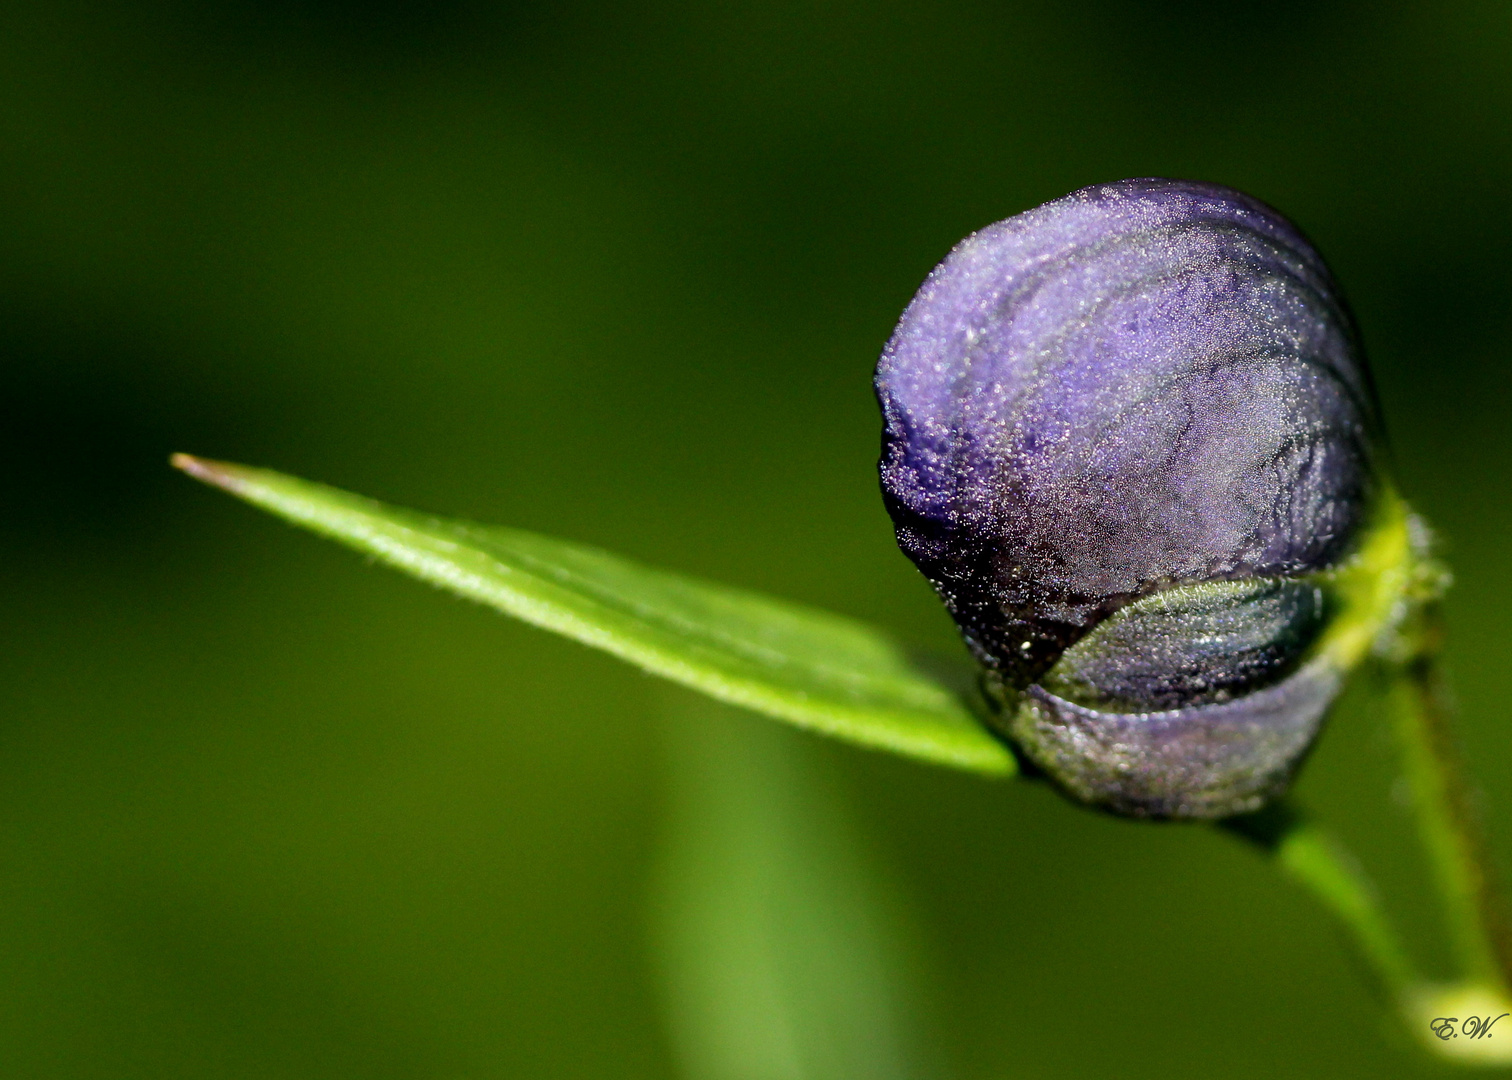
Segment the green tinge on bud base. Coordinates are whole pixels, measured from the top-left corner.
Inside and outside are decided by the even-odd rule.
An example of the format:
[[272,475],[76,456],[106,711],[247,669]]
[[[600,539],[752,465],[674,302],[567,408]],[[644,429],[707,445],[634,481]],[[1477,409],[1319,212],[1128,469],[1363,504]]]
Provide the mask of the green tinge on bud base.
[[1379,498],[1359,551],[1341,566],[1317,577],[1338,609],[1317,647],[1317,655],[1343,672],[1350,672],[1373,648],[1384,655],[1399,651],[1394,632],[1402,623],[1412,603],[1443,592],[1448,574],[1439,564],[1427,558],[1428,530],[1393,489],[1387,486]]
[[[1016,692],[988,673],[984,687],[999,709],[992,722],[1076,800],[1133,816],[1220,819],[1257,810],[1284,792],[1348,675],[1371,651],[1388,658],[1406,649],[1397,631],[1416,598],[1441,574],[1426,557],[1426,531],[1395,492],[1384,484],[1369,511],[1357,549],[1334,568],[1294,578],[1254,578],[1179,586],[1129,604],[1071,647],[1035,686]],[[1137,697],[1151,699],[1168,671],[1182,671],[1195,659],[1193,682],[1209,690],[1209,700],[1196,699],[1191,688],[1172,682],[1174,706],[1140,709]],[[1247,693],[1243,660],[1280,678]],[[1121,677],[1133,692],[1127,700],[1117,696]],[[1222,678],[1227,677],[1241,692],[1233,694]]]

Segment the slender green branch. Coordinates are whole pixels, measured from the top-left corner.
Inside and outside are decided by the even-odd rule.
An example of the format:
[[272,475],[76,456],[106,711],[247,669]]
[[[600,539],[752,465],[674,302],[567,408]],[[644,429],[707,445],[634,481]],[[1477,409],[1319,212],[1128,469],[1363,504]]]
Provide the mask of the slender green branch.
[[1381,907],[1377,891],[1353,855],[1335,837],[1285,804],[1224,822],[1222,827],[1249,840],[1271,856],[1287,876],[1303,887],[1338,917],[1386,994],[1394,1002],[1404,1002],[1423,981],[1403,943]]
[[1436,660],[1441,633],[1433,595],[1417,602],[1400,630],[1389,676],[1389,699],[1416,820],[1444,913],[1460,975],[1458,982],[1440,986],[1423,985],[1402,1002],[1407,1023],[1422,1037],[1425,1025],[1437,1037],[1425,1040],[1430,1049],[1451,1060],[1490,1066],[1512,1066],[1512,1031],[1465,1038],[1467,1025],[1475,1033],[1512,1013],[1512,953],[1506,909],[1472,805],[1470,784],[1453,735]]
[[1312,823],[1303,823],[1287,835],[1276,852],[1277,862],[1291,878],[1309,890],[1344,923],[1385,988],[1398,1000],[1422,979],[1381,906],[1377,892],[1355,857],[1333,836]]
[[1376,889],[1350,852],[1331,834],[1284,805],[1220,823],[1224,829],[1248,839],[1272,857],[1283,872],[1333,912],[1354,943],[1385,996],[1391,1001],[1409,1032],[1426,1051],[1441,1059],[1461,1065],[1499,1067],[1512,1066],[1512,1038],[1495,1028],[1512,1010],[1512,1003],[1498,978],[1485,978],[1477,970],[1449,983],[1432,983],[1422,976],[1382,907]]
[[1451,941],[1462,976],[1506,989],[1512,986],[1512,944],[1505,907],[1470,798],[1471,789],[1450,726],[1435,655],[1439,636],[1435,611],[1426,607],[1415,621],[1421,624],[1410,631],[1417,647],[1390,679],[1389,700],[1418,827],[1445,912]]
[[1471,789],[1452,731],[1436,660],[1440,634],[1436,602],[1444,575],[1419,549],[1411,580],[1403,591],[1403,615],[1391,623],[1375,650],[1412,797],[1413,810],[1452,943],[1457,975],[1450,983],[1434,983],[1423,978],[1383,910],[1373,886],[1354,859],[1337,840],[1284,805],[1223,823],[1225,828],[1261,846],[1287,875],[1304,887],[1338,917],[1379,983],[1395,1003],[1409,1031],[1434,1055],[1459,1064],[1504,1067],[1512,1064],[1512,1031],[1494,1031],[1495,1024],[1512,1013],[1512,936],[1505,907],[1472,804]]
[[1284,805],[1223,823],[1225,828],[1256,843],[1274,858],[1278,866],[1338,917],[1381,986],[1393,1000],[1409,1032],[1435,1057],[1459,1064],[1498,1067],[1512,1066],[1512,1030],[1495,1030],[1512,1012],[1512,935],[1505,907],[1472,804],[1471,788],[1451,727],[1437,663],[1440,629],[1436,602],[1447,576],[1427,555],[1420,536],[1405,559],[1398,612],[1386,625],[1373,647],[1412,798],[1412,808],[1452,943],[1457,977],[1443,984],[1423,979],[1381,906],[1369,879],[1337,840]]

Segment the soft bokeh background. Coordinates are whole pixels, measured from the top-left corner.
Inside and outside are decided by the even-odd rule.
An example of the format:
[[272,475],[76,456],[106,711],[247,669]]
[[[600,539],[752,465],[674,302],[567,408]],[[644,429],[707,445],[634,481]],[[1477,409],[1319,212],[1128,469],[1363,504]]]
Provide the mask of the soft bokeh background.
[[[1351,294],[1371,349],[1406,492],[1440,529],[1459,580],[1447,606],[1464,737],[1503,864],[1512,865],[1512,756],[1507,752],[1509,665],[1512,305],[1512,14],[1505,4],[1097,2],[491,4],[478,0],[11,0],[0,13],[0,1052],[6,1075],[44,1078],[673,1078],[697,1069],[667,1025],[664,849],[698,761],[802,761],[783,783],[848,807],[848,844],[904,922],[931,1076],[974,1077],[1436,1076],[1391,1028],[1327,918],[1251,853],[1205,829],[1124,823],[1075,810],[1038,786],[996,785],[791,734],[735,735],[751,720],[698,710],[621,664],[424,589],[169,473],[172,449],[270,465],[425,509],[536,529],[877,620],[921,648],[953,649],[952,627],[892,541],[872,473],[878,430],[869,370],[899,311],[932,264],[967,231],[1094,181],[1151,174],[1221,180],[1273,202],[1313,235]],[[1324,738],[1299,792],[1351,839],[1430,958],[1437,948],[1381,723],[1361,693]],[[699,745],[766,737],[766,758]]]

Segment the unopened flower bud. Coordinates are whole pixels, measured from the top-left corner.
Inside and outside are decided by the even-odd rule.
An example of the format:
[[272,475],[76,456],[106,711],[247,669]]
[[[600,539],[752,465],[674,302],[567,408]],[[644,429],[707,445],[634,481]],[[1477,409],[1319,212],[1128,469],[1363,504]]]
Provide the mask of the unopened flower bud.
[[1374,397],[1352,325],[1328,271],[1306,239],[1271,207],[1218,185],[1166,180],[1134,180],[1090,187],[982,230],[963,240],[933,272],[907,308],[877,367],[876,384],[885,419],[880,478],[900,544],[945,600],[1001,708],[996,723],[1021,751],[1074,796],[1126,814],[1214,818],[1255,808],[1284,787],[1313,738],[1345,674],[1316,649],[1332,614],[1323,576],[1357,549],[1378,489]]

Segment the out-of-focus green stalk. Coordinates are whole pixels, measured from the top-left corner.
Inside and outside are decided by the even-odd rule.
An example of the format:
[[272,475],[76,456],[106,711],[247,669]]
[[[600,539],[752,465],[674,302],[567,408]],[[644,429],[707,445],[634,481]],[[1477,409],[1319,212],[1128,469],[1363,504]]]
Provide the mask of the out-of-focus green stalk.
[[1280,841],[1275,854],[1278,864],[1294,880],[1308,889],[1343,922],[1382,984],[1394,1000],[1400,1000],[1422,980],[1402,942],[1380,906],[1376,890],[1351,853],[1333,836],[1317,825],[1303,821]]
[[[1411,795],[1411,805],[1452,946],[1456,977],[1448,983],[1431,982],[1421,974],[1388,918],[1368,877],[1339,841],[1289,807],[1277,807],[1226,822],[1224,827],[1260,845],[1289,877],[1308,890],[1339,918],[1382,988],[1395,1003],[1413,1037],[1440,1059],[1466,1065],[1512,1066],[1512,928],[1472,803],[1471,786],[1452,732],[1437,662],[1441,634],[1437,603],[1449,576],[1428,554],[1427,531],[1393,496],[1375,539],[1341,577],[1347,635],[1351,655],[1339,654],[1347,668],[1362,660],[1384,679],[1385,695]],[[1381,617],[1381,599],[1395,598],[1391,616]],[[1367,601],[1347,603],[1352,593]]]
[[1423,981],[1401,939],[1381,907],[1377,891],[1352,854],[1332,835],[1284,803],[1256,814],[1224,821],[1224,828],[1254,843],[1271,856],[1287,876],[1307,890],[1340,919],[1385,994],[1393,1001],[1405,1000]]
[[[1389,698],[1395,730],[1399,740],[1415,818],[1443,908],[1455,957],[1463,977],[1512,986],[1512,955],[1504,906],[1470,799],[1470,787],[1450,727],[1433,651],[1426,649],[1401,666],[1391,680]],[[1431,638],[1438,637],[1430,625]]]
[[[1512,1066],[1512,947],[1506,906],[1472,803],[1472,789],[1452,729],[1437,659],[1442,636],[1437,602],[1440,583],[1431,581],[1417,595],[1397,634],[1397,646],[1389,662],[1388,700],[1411,796],[1413,814],[1441,903],[1459,978],[1448,985],[1422,985],[1409,992],[1401,1004],[1409,1025],[1438,1055],[1467,1064]],[[1499,1034],[1494,1026],[1478,1037],[1465,1031],[1499,1020],[1504,1027]],[[1430,565],[1423,576],[1430,580],[1433,569]]]
[[[1412,1036],[1434,1056],[1457,1064],[1494,1067],[1512,1065],[1511,1001],[1498,970],[1487,969],[1485,956],[1466,955],[1474,967],[1466,966],[1460,979],[1447,983],[1432,983],[1421,974],[1380,904],[1379,895],[1355,858],[1336,838],[1289,807],[1282,806],[1225,822],[1224,827],[1263,848],[1290,879],[1311,893],[1339,919],[1387,999],[1395,1006]],[[1445,896],[1450,921],[1469,915],[1479,927],[1479,910],[1455,912]],[[1489,879],[1482,864],[1477,881],[1489,891]],[[1495,895],[1487,891],[1480,899],[1494,906]],[[1464,885],[1462,868],[1456,871],[1458,889]],[[1481,942],[1494,940],[1482,934]]]

